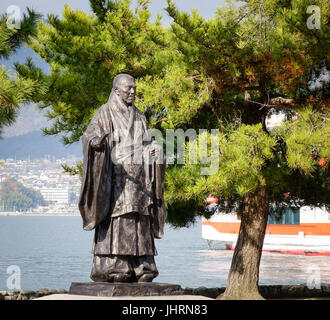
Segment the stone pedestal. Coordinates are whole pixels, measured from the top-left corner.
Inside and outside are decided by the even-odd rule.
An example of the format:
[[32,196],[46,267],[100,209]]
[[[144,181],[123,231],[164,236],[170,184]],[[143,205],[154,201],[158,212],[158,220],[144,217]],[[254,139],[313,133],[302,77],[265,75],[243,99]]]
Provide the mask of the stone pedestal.
[[184,294],[182,289],[180,285],[153,282],[139,283],[117,283],[97,282],[83,283],[73,282],[70,287],[69,294],[91,296],[107,297],[124,296],[163,296],[180,295]]

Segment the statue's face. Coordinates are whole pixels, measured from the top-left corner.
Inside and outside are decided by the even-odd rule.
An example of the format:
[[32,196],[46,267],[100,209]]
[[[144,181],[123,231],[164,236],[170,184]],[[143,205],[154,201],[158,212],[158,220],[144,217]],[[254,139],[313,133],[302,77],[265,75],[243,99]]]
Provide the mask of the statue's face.
[[125,103],[129,105],[133,103],[135,99],[136,93],[136,85],[134,79],[130,78],[126,77],[128,78],[122,78],[117,85],[115,91]]

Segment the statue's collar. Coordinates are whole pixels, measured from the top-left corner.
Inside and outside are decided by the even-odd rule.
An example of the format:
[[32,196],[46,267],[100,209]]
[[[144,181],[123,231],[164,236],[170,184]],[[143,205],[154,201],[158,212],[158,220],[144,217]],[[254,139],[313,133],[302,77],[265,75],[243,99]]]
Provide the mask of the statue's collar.
[[131,113],[135,111],[135,107],[133,103],[131,106],[127,106],[118,96],[117,94],[116,94],[112,91],[109,98],[108,103],[109,107],[114,109],[118,112],[126,117],[127,117],[127,121],[130,117]]

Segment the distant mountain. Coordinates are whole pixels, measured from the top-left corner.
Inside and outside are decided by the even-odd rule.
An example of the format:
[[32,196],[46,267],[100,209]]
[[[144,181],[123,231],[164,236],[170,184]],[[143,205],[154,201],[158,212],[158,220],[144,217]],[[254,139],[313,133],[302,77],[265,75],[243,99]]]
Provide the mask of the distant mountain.
[[48,128],[51,127],[51,122],[43,115],[46,113],[44,110],[40,110],[35,104],[28,104],[30,105],[25,105],[20,108],[17,118],[14,124],[10,126],[3,128],[3,132],[2,136],[4,139],[15,136],[20,136],[30,132],[38,130],[44,127]]
[[80,158],[82,157],[82,149],[81,142],[79,142],[69,146],[65,146],[60,142],[60,137],[56,136],[43,136],[42,131],[34,131],[23,135],[7,138],[0,140],[0,159],[6,159],[11,158],[19,160],[29,159],[38,159],[43,158],[48,155],[57,159],[66,158],[70,155],[73,155]]

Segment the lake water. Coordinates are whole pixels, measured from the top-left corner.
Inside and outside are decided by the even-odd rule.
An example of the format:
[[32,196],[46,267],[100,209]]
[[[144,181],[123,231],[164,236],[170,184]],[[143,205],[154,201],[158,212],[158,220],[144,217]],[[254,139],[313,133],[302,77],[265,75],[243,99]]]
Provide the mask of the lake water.
[[[80,216],[35,216],[0,216],[0,290],[7,290],[7,279],[11,275],[7,273],[7,268],[12,265],[19,266],[21,273],[21,288],[33,290],[44,288],[54,289],[59,288],[69,289],[71,282],[88,282],[93,258],[91,251],[94,232],[87,232],[82,229],[82,222]],[[156,281],[179,284],[183,287],[225,287],[233,251],[222,250],[209,250],[206,241],[201,238],[201,222],[199,221],[190,228],[176,229],[166,226],[164,239],[155,241],[158,252],[156,263],[160,273]],[[263,252],[260,269],[260,284],[297,284],[306,283],[311,276],[319,276],[322,283],[330,283],[330,257],[314,256],[302,256],[286,255]]]

